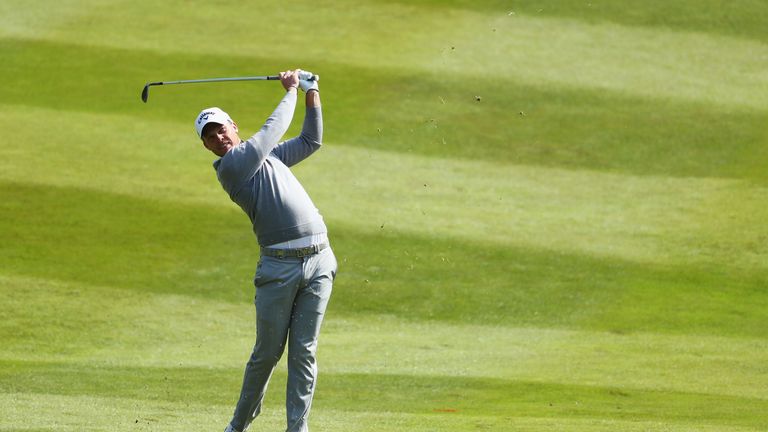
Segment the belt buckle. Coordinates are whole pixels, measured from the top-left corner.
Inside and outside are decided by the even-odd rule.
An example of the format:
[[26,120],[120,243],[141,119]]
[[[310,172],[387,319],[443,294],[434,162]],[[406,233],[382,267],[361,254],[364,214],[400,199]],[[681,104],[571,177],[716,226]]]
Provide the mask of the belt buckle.
[[313,254],[314,252],[314,246],[310,246],[308,247],[300,248],[296,250],[297,256],[298,257],[302,258]]

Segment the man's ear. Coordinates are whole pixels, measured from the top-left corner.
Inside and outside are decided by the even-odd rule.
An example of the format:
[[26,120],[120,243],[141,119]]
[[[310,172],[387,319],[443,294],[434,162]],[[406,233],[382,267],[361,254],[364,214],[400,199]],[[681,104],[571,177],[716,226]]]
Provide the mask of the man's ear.
[[238,132],[238,128],[236,123],[234,121],[230,122],[232,123],[232,127],[233,126],[235,131]]

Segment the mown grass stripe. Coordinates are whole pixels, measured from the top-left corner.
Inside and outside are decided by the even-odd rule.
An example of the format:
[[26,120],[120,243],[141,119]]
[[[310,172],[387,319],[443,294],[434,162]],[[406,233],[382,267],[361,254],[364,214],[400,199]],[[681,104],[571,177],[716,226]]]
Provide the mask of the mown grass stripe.
[[[671,178],[552,168],[529,167],[449,158],[439,158],[342,146],[331,142],[310,161],[297,167],[299,177],[314,179],[307,186],[326,217],[368,232],[382,230],[433,235],[573,253],[585,253],[608,258],[617,257],[637,262],[677,264],[704,263],[750,269],[766,268],[768,250],[760,238],[768,235],[760,222],[766,218],[766,189],[761,185],[723,179]],[[32,182],[98,190],[167,200],[199,203],[236,210],[217,185],[211,165],[212,158],[192,137],[191,127],[168,128],[155,120],[139,131],[131,117],[68,114],[50,121],[52,135],[36,144],[36,152],[30,152],[23,146],[8,146],[0,151],[4,156],[0,176],[14,182]],[[3,118],[8,127],[31,116],[51,118],[52,111],[20,109]],[[93,124],[110,123],[110,129],[94,129]],[[92,142],[98,142],[100,152],[92,152]],[[102,154],[111,154],[107,163],[100,159]]]
[[[111,396],[66,396],[47,394],[3,393],[0,397],[0,402],[4,409],[3,416],[0,420],[0,430],[18,432],[55,431],[142,431],[162,429],[166,431],[184,431],[208,428],[215,430],[223,429],[228,421],[227,416],[229,407],[210,405],[191,404],[182,400],[170,402],[146,401],[134,399],[124,399]],[[276,427],[283,418],[275,413],[266,413],[263,417]]]
[[[526,381],[553,381],[578,385],[598,383],[629,389],[647,389],[753,397],[768,400],[763,383],[768,379],[768,340],[761,336],[681,334],[679,328],[660,327],[651,332],[554,328],[552,323],[523,327],[492,325],[489,321],[467,322],[426,321],[411,308],[380,315],[341,308],[336,305],[354,294],[338,289],[324,323],[321,361],[323,370],[338,373],[402,374],[498,378]],[[152,293],[145,291],[18,277],[0,277],[0,289],[7,300],[7,309],[0,309],[0,331],[5,345],[2,357],[9,360],[75,362],[83,364],[136,367],[214,367],[241,368],[254,341],[254,311],[249,292],[236,302],[200,298],[193,295]],[[532,317],[546,314],[545,300],[531,296]],[[451,296],[454,290],[445,287],[443,296]],[[562,308],[561,303],[547,304],[549,308]],[[509,318],[524,320],[526,316],[513,316]],[[757,305],[755,314],[764,309]],[[604,317],[606,323],[616,318]]]
[[[625,331],[664,329],[668,331],[764,335],[766,323],[758,312],[767,299],[761,289],[765,274],[760,268],[749,272],[727,267],[692,264],[646,264],[515,246],[467,242],[460,239],[442,239],[438,236],[397,233],[383,228],[373,232],[331,220],[333,243],[342,264],[338,289],[345,293],[334,304],[340,311],[363,313],[393,313],[406,318],[522,325],[572,326]],[[176,293],[233,301],[251,296],[250,280],[259,253],[244,217],[230,207],[218,209],[77,189],[2,183],[2,242],[7,246],[0,250],[6,273],[88,284],[120,287],[149,292]]]
[[[642,97],[617,91],[520,82],[510,77],[500,77],[501,82],[476,82],[449,75],[437,79],[397,70],[383,75],[380,70],[343,64],[323,63],[323,71],[329,76],[351,76],[342,81],[329,80],[323,87],[335,97],[326,105],[327,141],[369,148],[432,156],[655,175],[746,178],[765,182],[767,176],[762,168],[768,159],[765,149],[767,109],[734,108],[718,103],[687,102],[660,94]],[[49,42],[5,39],[0,42],[5,61],[0,77],[16,84],[0,89],[0,96],[11,115],[22,106],[38,106],[54,110],[126,114],[134,119],[124,138],[157,133],[156,121],[188,125],[201,106],[223,105],[246,129],[253,132],[270,110],[252,102],[279,98],[278,86],[268,83],[231,83],[211,85],[169,86],[154,88],[149,104],[139,102],[139,93],[145,81],[155,80],[162,75],[183,78],[209,76],[209,62],[194,56],[178,54],[166,55],[137,50],[115,49]],[[43,58],[59,65],[55,77],[27,73]],[[192,127],[185,127],[185,133],[174,138],[161,137],[160,143],[186,138],[191,150],[197,147]],[[53,127],[65,119],[51,118],[48,140],[60,140],[61,132],[73,126]],[[213,62],[228,70],[238,70],[242,59],[222,57]],[[268,68],[279,68],[279,59],[256,59]],[[364,96],[373,92],[378,95],[376,105],[368,104]],[[145,67],[152,69],[155,77],[142,76]],[[332,103],[335,98],[344,98],[345,104]],[[182,73],[177,71],[178,64],[187,65]],[[750,97],[761,95],[755,88]]]
[[[685,422],[697,421],[709,425],[720,424],[747,427],[767,427],[768,419],[750,418],[746,413],[768,410],[767,400],[687,393],[631,390],[598,386],[584,386],[542,382],[523,382],[494,378],[481,379],[452,376],[429,376],[325,373],[314,400],[316,409],[422,414],[455,412],[459,416],[569,418],[599,418],[607,420]],[[231,403],[240,381],[240,370],[204,368],[138,368],[40,363],[8,362],[2,362],[0,388],[4,393],[53,394],[73,396],[113,397],[154,401],[200,403],[223,405]],[[271,386],[277,388],[284,386],[286,377],[283,371],[277,371]],[[276,394],[269,402],[279,407],[284,399]]]
[[[58,430],[98,431],[107,430],[144,430],[185,431],[202,428],[216,430],[221,429],[230,418],[221,412],[222,407],[193,405],[181,401],[173,403],[149,403],[137,400],[97,397],[11,394],[0,396],[0,402],[8,407],[8,422],[12,424],[24,424],[23,431],[49,431],[52,427]],[[756,428],[721,425],[708,425],[651,421],[623,421],[600,419],[513,417],[465,416],[450,413],[412,414],[374,411],[362,412],[314,408],[312,416],[311,426],[313,430],[343,432],[359,431],[384,432],[395,430],[406,430],[416,432],[432,432],[436,430],[469,430],[486,429],[519,432],[547,431],[614,432],[618,430],[629,432],[646,432],[650,430],[662,430],[666,432],[757,432]],[[284,413],[278,409],[266,409],[259,417],[257,425],[266,430],[278,430],[285,427]],[[30,409],[39,414],[31,417],[26,414]]]
[[[697,264],[726,265],[747,270],[758,270],[767,266],[765,243],[758,240],[767,233],[760,223],[767,216],[764,204],[767,190],[760,185],[720,179],[675,179],[520,166],[423,157],[329,145],[296,171],[300,178],[312,178],[307,187],[327,218],[369,232],[380,231],[444,237],[613,258],[653,264]],[[19,147],[9,147],[2,173],[13,182],[33,182],[152,197],[161,206],[163,200],[200,202],[237,212],[217,185],[209,157],[198,143],[177,139],[166,147],[156,145],[149,132],[126,137],[126,141],[104,139],[101,150],[115,152],[109,164],[89,156],[89,138],[101,139],[100,133],[89,133],[90,116],[70,118],[79,121],[70,131],[73,142],[47,141],[38,145],[39,152],[51,155],[40,161],[20,162],[34,156]],[[129,131],[131,122],[121,121],[115,126]],[[103,178],[105,182],[92,182],[92,178]],[[168,156],[179,158],[168,163]]]
[[[768,106],[766,79],[760,72],[765,69],[766,47],[758,41],[654,27],[647,28],[595,21],[586,23],[576,19],[540,18],[538,14],[509,16],[507,7],[492,14],[448,9],[441,13],[404,4],[355,3],[345,15],[350,28],[366,29],[339,45],[338,29],[313,36],[313,49],[301,53],[304,64],[334,63],[354,66],[405,70],[415,74],[427,73],[436,78],[448,74],[470,79],[481,75],[488,70],[531,84],[570,86],[626,92],[632,95],[658,96],[719,103],[734,107],[746,106],[765,110]],[[182,2],[167,2],[155,6],[155,21],[148,19],[145,8],[139,2],[123,2],[88,8],[80,17],[53,31],[56,40],[78,42],[95,33],[102,35],[94,44],[112,47],[138,47],[162,53],[215,52],[225,39],[233,53],[258,53],[262,57],[285,58],[284,45],[303,43],[301,32],[280,37],[266,30],[277,20],[286,19],[284,12],[258,13],[245,5],[232,7],[233,21],[226,29],[210,28],[203,39],[197,29],[206,27],[207,13],[215,12],[215,5],[184,9]],[[309,25],[335,27],[338,4],[315,7],[313,16],[291,16],[292,23],[301,29]],[[392,54],[381,40],[398,40],[398,52]],[[163,13],[175,15],[175,21],[162,20]],[[382,19],[390,20],[388,27],[374,25]],[[429,28],[430,32],[417,32],[414,28]],[[156,36],[150,39],[144,36],[148,31]],[[112,31],[118,25],[124,32]]]
[[511,4],[505,0],[487,0],[483,1],[467,0],[384,0],[393,3],[404,3],[430,8],[432,13],[439,13],[447,8],[457,8],[467,10],[475,10],[489,15],[505,13],[509,16],[551,17],[556,18],[572,19],[588,23],[615,23],[630,27],[648,27],[663,30],[691,31],[712,34],[753,39],[759,41],[768,42],[768,34],[764,30],[764,23],[768,18],[768,4],[759,0],[738,0],[724,4],[717,0],[704,0],[695,2],[655,0],[640,2],[632,2],[631,6],[620,2],[593,3],[573,2],[557,0],[521,0]]

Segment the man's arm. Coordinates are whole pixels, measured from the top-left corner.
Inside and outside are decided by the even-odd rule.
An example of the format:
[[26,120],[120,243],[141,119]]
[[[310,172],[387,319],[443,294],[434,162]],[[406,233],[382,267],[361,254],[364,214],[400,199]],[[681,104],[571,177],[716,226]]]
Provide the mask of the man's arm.
[[320,107],[321,103],[320,104],[320,99],[319,90],[314,89],[316,90],[311,90],[307,92],[305,99],[307,108],[308,107]]
[[218,176],[232,186],[239,184],[253,176],[256,171],[261,167],[268,154],[278,145],[280,138],[284,135],[291,123],[295,109],[297,96],[298,78],[297,71],[280,72],[280,79],[286,93],[276,108],[258,132],[228,152],[222,159],[221,169]]
[[299,136],[286,140],[273,150],[273,154],[289,167],[299,163],[320,148],[322,144],[323,124],[320,97],[318,88],[308,90],[305,97],[306,109],[302,130]]
[[253,147],[250,158],[256,157],[251,162],[255,164],[257,169],[266,157],[278,143],[289,127],[294,114],[299,84],[298,71],[299,70],[280,72],[280,81],[287,93],[259,131],[249,139],[245,141],[245,147]]

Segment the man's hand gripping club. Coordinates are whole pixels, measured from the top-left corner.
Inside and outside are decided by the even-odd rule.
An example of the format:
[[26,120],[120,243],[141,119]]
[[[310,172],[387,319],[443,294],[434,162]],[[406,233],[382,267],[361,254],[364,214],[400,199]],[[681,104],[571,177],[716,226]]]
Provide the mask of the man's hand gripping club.
[[292,87],[295,88],[301,88],[305,93],[311,90],[319,91],[319,84],[318,86],[319,77],[311,72],[298,69],[290,71],[280,72],[279,77],[282,84],[285,89],[288,90]]

